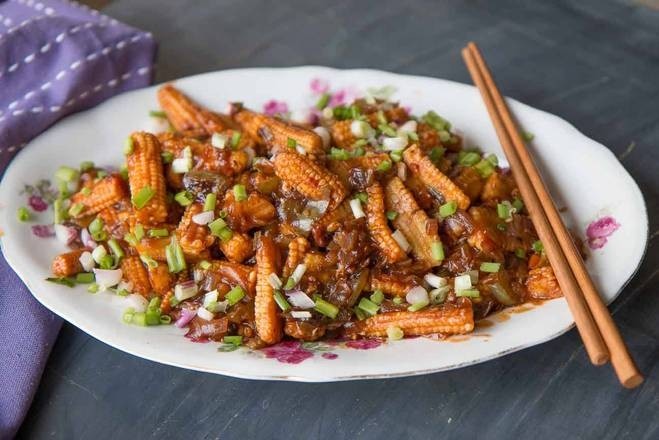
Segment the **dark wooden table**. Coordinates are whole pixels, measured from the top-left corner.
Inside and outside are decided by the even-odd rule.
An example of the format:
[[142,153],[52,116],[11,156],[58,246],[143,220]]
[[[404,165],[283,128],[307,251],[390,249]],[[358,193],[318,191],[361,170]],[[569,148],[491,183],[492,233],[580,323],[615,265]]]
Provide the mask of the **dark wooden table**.
[[161,44],[158,81],[204,72],[235,67],[319,64],[340,67],[368,67],[470,82],[458,51],[471,38],[480,44],[505,93],[531,105],[558,114],[613,151],[643,189],[650,215],[650,242],[643,266],[611,308],[647,380],[642,387],[631,391],[620,388],[610,368],[590,366],[575,330],[553,341],[490,362],[454,371],[406,379],[317,384],[247,381],[193,372],[145,361],[109,347],[69,325],[64,326],[20,436],[28,438],[98,439],[113,438],[329,439],[352,438],[530,438],[659,439],[659,276],[659,23],[657,1],[420,1],[225,1],[128,0],[110,2],[104,13],[154,33]]

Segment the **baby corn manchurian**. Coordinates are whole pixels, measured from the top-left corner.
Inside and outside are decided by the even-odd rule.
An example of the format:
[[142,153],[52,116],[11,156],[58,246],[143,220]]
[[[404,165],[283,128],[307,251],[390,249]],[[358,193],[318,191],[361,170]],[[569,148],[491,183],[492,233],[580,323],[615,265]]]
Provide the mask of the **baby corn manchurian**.
[[392,236],[392,233],[388,226],[387,219],[385,215],[385,211],[384,192],[381,185],[376,182],[368,187],[366,191],[368,196],[366,206],[367,225],[372,238],[383,255],[389,263],[395,263],[408,257],[400,246]]
[[144,132],[136,132],[131,135],[132,152],[127,155],[127,165],[130,189],[136,217],[139,222],[145,224],[155,224],[164,222],[167,216],[166,187],[162,164],[160,143],[154,135]]
[[341,203],[347,194],[347,190],[337,177],[326,169],[302,155],[291,152],[281,152],[275,157],[274,162],[275,172],[278,177],[293,187],[301,194],[307,198],[313,200],[329,200],[329,204],[328,209],[333,209]]
[[[303,341],[338,338],[373,338],[466,333],[474,329],[474,320],[524,301],[545,301],[561,296],[561,291],[511,174],[498,167],[496,158],[474,150],[464,151],[461,137],[452,132],[450,123],[432,111],[422,115],[410,115],[409,107],[382,98],[358,99],[320,111],[307,125],[295,124],[285,113],[274,117],[232,104],[227,115],[202,106],[169,84],[161,88],[157,96],[171,125],[162,133],[133,132],[125,146],[126,170],[119,173],[85,162],[78,167],[63,166],[55,176],[77,192],[61,189],[55,221],[68,231],[77,233],[70,250],[52,261],[53,282],[67,285],[97,280],[88,289],[105,288],[143,296],[150,301],[145,313],[128,309],[117,320],[139,325],[165,325],[172,322],[187,327],[190,340],[222,342],[221,351],[231,351],[241,344],[256,349],[287,339]],[[220,97],[198,96],[200,100],[224,100]]]
[[279,341],[282,337],[283,330],[281,317],[279,315],[279,310],[274,298],[274,290],[269,281],[269,275],[273,273],[278,274],[278,262],[279,258],[277,248],[274,242],[270,237],[262,236],[257,243],[256,264],[257,262],[257,279],[255,303],[255,322],[257,333],[260,339],[268,344],[273,344]]
[[[295,124],[262,114],[257,113],[244,109],[235,114],[236,119],[251,138],[260,140],[269,147],[276,149],[275,153],[279,151],[284,150],[298,146],[302,148],[305,153],[313,156],[323,154],[325,150],[322,139],[319,135],[312,130]],[[289,146],[293,141],[295,145]]]
[[122,259],[120,265],[124,279],[129,282],[133,293],[137,293],[143,296],[147,296],[152,290],[148,272],[141,260],[139,256],[129,256]]
[[345,336],[353,338],[358,336],[375,337],[383,337],[387,335],[387,330],[391,327],[396,327],[403,331],[406,336],[418,336],[436,333],[448,335],[470,333],[474,328],[474,321],[472,305],[471,301],[461,298],[456,303],[430,307],[416,312],[404,311],[383,313],[351,324],[345,328]]
[[425,155],[421,149],[415,144],[406,149],[403,155],[405,162],[413,173],[418,175],[424,183],[443,197],[446,202],[455,201],[460,209],[467,209],[471,203],[469,197],[448,177],[439,171],[432,162],[429,157]]

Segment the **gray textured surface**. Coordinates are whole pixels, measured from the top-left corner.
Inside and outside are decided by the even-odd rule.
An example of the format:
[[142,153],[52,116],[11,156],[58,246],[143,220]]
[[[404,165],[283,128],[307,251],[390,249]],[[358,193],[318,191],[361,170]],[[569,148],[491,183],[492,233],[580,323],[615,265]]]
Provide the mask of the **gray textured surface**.
[[61,332],[34,403],[20,435],[27,438],[220,438],[224,439],[355,438],[544,438],[650,439],[659,437],[659,303],[657,299],[659,248],[659,12],[631,3],[610,1],[548,2],[484,1],[354,1],[312,2],[127,0],[112,2],[103,12],[154,33],[161,43],[158,81],[231,67],[319,64],[341,67],[371,67],[403,73],[427,75],[470,82],[458,51],[471,38],[480,44],[505,93],[533,106],[555,113],[574,123],[582,132],[610,147],[641,186],[649,208],[651,239],[644,264],[613,306],[616,320],[648,380],[639,390],[622,390],[609,367],[590,367],[575,330],[548,343],[494,361],[456,371],[406,379],[326,384],[305,384],[246,381],[187,371],[145,361],[106,346],[67,324]]

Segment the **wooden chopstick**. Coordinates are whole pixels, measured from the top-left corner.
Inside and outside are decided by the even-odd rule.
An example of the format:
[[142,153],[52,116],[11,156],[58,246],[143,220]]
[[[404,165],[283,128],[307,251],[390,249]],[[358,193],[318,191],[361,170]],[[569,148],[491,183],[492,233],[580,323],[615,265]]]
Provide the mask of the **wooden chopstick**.
[[[516,179],[540,237],[547,251],[547,255],[568,301],[576,323],[590,357],[594,364],[601,364],[605,354],[599,343],[603,341],[608,349],[614,369],[620,381],[625,387],[632,388],[642,383],[643,378],[633,361],[611,316],[601,299],[569,234],[516,127],[509,110],[491,75],[477,46],[472,41],[463,51],[463,56],[474,81],[480,90]],[[578,322],[584,318],[581,307],[585,303],[588,312],[584,322]],[[594,320],[597,329],[590,327]],[[548,240],[547,244],[542,235],[547,235]],[[529,198],[523,193],[529,193]],[[549,225],[549,231],[544,230]],[[565,278],[565,271],[569,272]]]

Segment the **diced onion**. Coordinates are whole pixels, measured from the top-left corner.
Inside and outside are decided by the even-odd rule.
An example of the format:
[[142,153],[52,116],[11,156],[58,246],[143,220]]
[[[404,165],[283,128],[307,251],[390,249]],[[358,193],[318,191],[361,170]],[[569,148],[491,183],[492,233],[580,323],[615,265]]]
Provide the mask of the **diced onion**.
[[313,119],[313,113],[307,110],[295,109],[290,113],[290,117],[289,119],[293,122],[301,124],[310,124]]
[[429,299],[427,290],[421,286],[416,286],[409,290],[406,295],[406,301],[410,304],[428,303]]
[[456,293],[465,290],[471,289],[472,285],[472,280],[469,274],[466,274],[455,277],[454,282],[454,289]]
[[328,131],[325,127],[320,126],[314,128],[313,131],[320,136],[323,142],[324,147],[327,148],[329,147],[331,141],[329,132]]
[[98,245],[92,252],[91,254],[94,261],[98,264],[100,264],[103,257],[107,256],[107,251],[103,245]]
[[429,294],[431,302],[435,304],[443,303],[445,300],[447,295],[450,290],[450,286],[446,285],[430,290]]
[[275,289],[281,289],[283,285],[283,284],[280,278],[274,272],[269,274],[268,279],[269,284]]
[[91,249],[96,248],[97,244],[92,238],[87,228],[82,228],[80,235],[81,241],[83,245],[84,246]]
[[193,297],[197,294],[198,290],[196,283],[193,281],[188,281],[183,283],[176,285],[174,290],[175,296],[177,300],[182,301]]
[[305,309],[310,309],[315,307],[315,302],[304,292],[300,290],[294,290],[286,292],[286,294],[290,303],[295,307]]
[[351,132],[355,137],[360,138],[370,138],[373,134],[373,130],[371,126],[367,122],[359,120],[356,120],[351,123],[350,128]]
[[398,136],[400,137],[385,137],[382,142],[384,150],[391,151],[401,151],[407,146],[408,142],[407,137]]
[[317,211],[319,215],[321,215],[325,213],[329,205],[329,200],[325,199],[321,200],[311,200],[307,202],[306,207],[308,209],[313,209]]
[[188,172],[192,167],[192,161],[191,159],[183,158],[178,158],[173,160],[172,165],[172,169],[174,173],[181,174]]
[[333,119],[333,109],[329,107],[327,107],[322,110],[322,114],[323,118],[328,119]]
[[415,133],[417,130],[417,122],[413,120],[409,120],[401,126],[398,130],[399,133],[402,134],[406,135],[410,133]]
[[402,162],[398,162],[397,165],[396,172],[397,170],[397,176],[404,182],[406,181],[408,172],[408,169],[406,164]]
[[306,155],[307,152],[306,151],[301,145],[297,144],[296,143],[295,149],[298,154],[302,155]]
[[292,318],[299,319],[308,319],[312,317],[311,313],[307,311],[291,311],[290,313]]
[[447,285],[447,281],[446,278],[440,277],[434,274],[430,273],[429,273],[424,276],[424,279],[430,286],[434,288],[438,288]]
[[224,149],[229,139],[228,136],[218,133],[214,133],[211,138],[211,145],[216,148],[220,149]]
[[192,310],[183,308],[180,315],[179,319],[175,322],[176,327],[180,328],[184,327],[196,316],[196,312]]
[[79,260],[83,268],[86,272],[91,272],[95,265],[95,262],[93,258],[91,253],[87,251],[84,251],[79,258]]
[[93,269],[95,276],[95,280],[96,282],[102,290],[112,287],[116,285],[121,281],[122,275],[122,270],[120,269],[109,270],[103,269]]
[[214,220],[214,211],[204,211],[193,216],[192,219],[193,222],[199,225],[206,225],[212,221]]
[[404,235],[401,231],[397,229],[392,233],[392,237],[398,244],[403,250],[403,251],[407,253],[410,250],[411,246],[408,241]]
[[130,294],[125,297],[125,300],[129,307],[133,308],[136,313],[141,313],[146,311],[148,306],[149,302],[146,298],[140,295],[136,294]]
[[298,284],[302,278],[302,277],[306,271],[307,267],[305,264],[298,264],[291,275],[291,277],[295,282],[295,284]]
[[214,291],[208,292],[204,295],[203,303],[203,307],[208,307],[210,303],[217,302],[218,300],[218,296],[219,294],[217,290],[212,290]]
[[253,162],[256,157],[256,153],[252,147],[246,147],[241,150],[248,156],[248,162],[251,164],[253,164]]
[[131,292],[133,288],[133,283],[129,281],[126,281],[122,280],[117,286],[117,291],[126,290],[124,291]]
[[77,233],[76,228],[59,224],[55,224],[54,229],[56,237],[59,241],[66,245],[70,245],[77,237]]
[[349,203],[354,216],[357,219],[365,217],[365,214],[362,208],[361,201],[358,199],[351,199]]
[[197,316],[207,321],[209,321],[213,319],[214,318],[214,314],[203,307],[199,307],[197,310]]
[[307,218],[303,218],[295,220],[292,223],[293,226],[305,232],[309,232],[311,229],[313,223],[313,219]]

